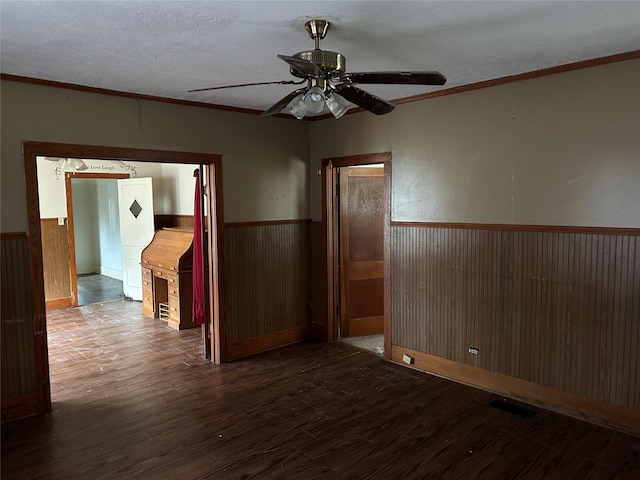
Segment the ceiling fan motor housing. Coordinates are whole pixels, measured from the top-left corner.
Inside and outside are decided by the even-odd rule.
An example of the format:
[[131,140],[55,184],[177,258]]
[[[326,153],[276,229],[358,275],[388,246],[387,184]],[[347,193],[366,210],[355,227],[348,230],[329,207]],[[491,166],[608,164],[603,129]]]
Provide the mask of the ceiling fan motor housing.
[[[299,52],[292,55],[293,57],[312,62],[319,67],[326,77],[332,77],[342,75],[346,70],[346,58],[341,54],[337,52],[316,49],[315,50]],[[309,74],[305,74],[292,67],[290,69],[291,74],[300,78],[308,78]]]

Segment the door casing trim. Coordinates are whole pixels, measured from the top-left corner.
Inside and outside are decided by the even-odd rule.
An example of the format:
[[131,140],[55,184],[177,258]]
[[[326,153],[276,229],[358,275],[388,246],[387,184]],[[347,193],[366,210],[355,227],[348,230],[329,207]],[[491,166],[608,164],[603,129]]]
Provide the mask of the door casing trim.
[[65,177],[66,208],[67,212],[68,244],[70,267],[71,303],[72,308],[78,306],[77,268],[76,257],[74,220],[73,205],[72,179],[121,179],[130,178],[130,174],[114,174],[66,172]]
[[322,292],[324,309],[323,316],[326,326],[324,337],[324,341],[335,341],[337,337],[337,331],[336,308],[339,303],[335,293],[340,284],[336,274],[336,263],[337,259],[336,250],[335,212],[333,206],[333,202],[337,177],[335,168],[376,164],[384,164],[384,216],[383,220],[384,262],[384,356],[385,360],[391,360],[390,285],[390,222],[391,200],[391,164],[392,156],[391,152],[381,152],[349,156],[328,158],[322,159],[321,174],[322,214],[323,244],[323,288]]
[[211,186],[215,185],[214,195],[208,195],[206,199],[208,211],[213,214],[207,215],[209,243],[209,307],[211,314],[212,331],[210,335],[211,351],[211,360],[216,363],[223,363],[226,358],[226,324],[224,314],[224,306],[220,304],[224,297],[224,228],[222,180],[222,155],[202,153],[141,149],[132,148],[43,142],[25,141],[23,145],[23,155],[25,175],[31,279],[33,300],[34,343],[38,404],[39,413],[51,413],[51,397],[46,324],[46,302],[45,302],[37,169],[36,156],[83,158],[102,160],[118,160],[158,163],[176,163],[208,166],[208,181]]

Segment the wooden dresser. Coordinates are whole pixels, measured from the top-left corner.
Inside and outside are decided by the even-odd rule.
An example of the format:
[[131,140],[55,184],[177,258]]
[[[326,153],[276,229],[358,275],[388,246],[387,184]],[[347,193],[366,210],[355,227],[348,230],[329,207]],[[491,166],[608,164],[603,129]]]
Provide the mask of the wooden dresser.
[[156,232],[151,242],[143,251],[141,257],[143,284],[143,314],[155,318],[160,318],[167,321],[169,327],[178,330],[196,327],[191,321],[192,308],[193,229],[165,228]]

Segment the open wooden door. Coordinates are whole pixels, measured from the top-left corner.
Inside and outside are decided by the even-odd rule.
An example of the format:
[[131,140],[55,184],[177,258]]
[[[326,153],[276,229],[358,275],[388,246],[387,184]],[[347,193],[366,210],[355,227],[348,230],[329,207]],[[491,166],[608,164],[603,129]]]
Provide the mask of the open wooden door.
[[385,194],[384,169],[375,167],[341,167],[339,177],[339,238],[340,248],[339,265],[341,290],[340,295],[340,337],[380,334],[384,333],[384,242]]

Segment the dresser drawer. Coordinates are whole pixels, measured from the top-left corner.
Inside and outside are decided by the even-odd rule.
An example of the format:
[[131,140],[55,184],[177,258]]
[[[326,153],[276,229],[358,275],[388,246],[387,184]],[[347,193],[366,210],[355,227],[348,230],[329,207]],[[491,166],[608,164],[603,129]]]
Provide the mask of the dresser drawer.
[[153,311],[153,303],[152,294],[151,290],[148,290],[143,288],[143,308],[147,311]]
[[180,303],[179,298],[173,296],[169,296],[168,302],[169,308],[169,314],[170,318],[177,320],[180,320]]
[[147,280],[150,282],[152,279],[152,272],[150,269],[142,267],[142,278],[143,280]]

